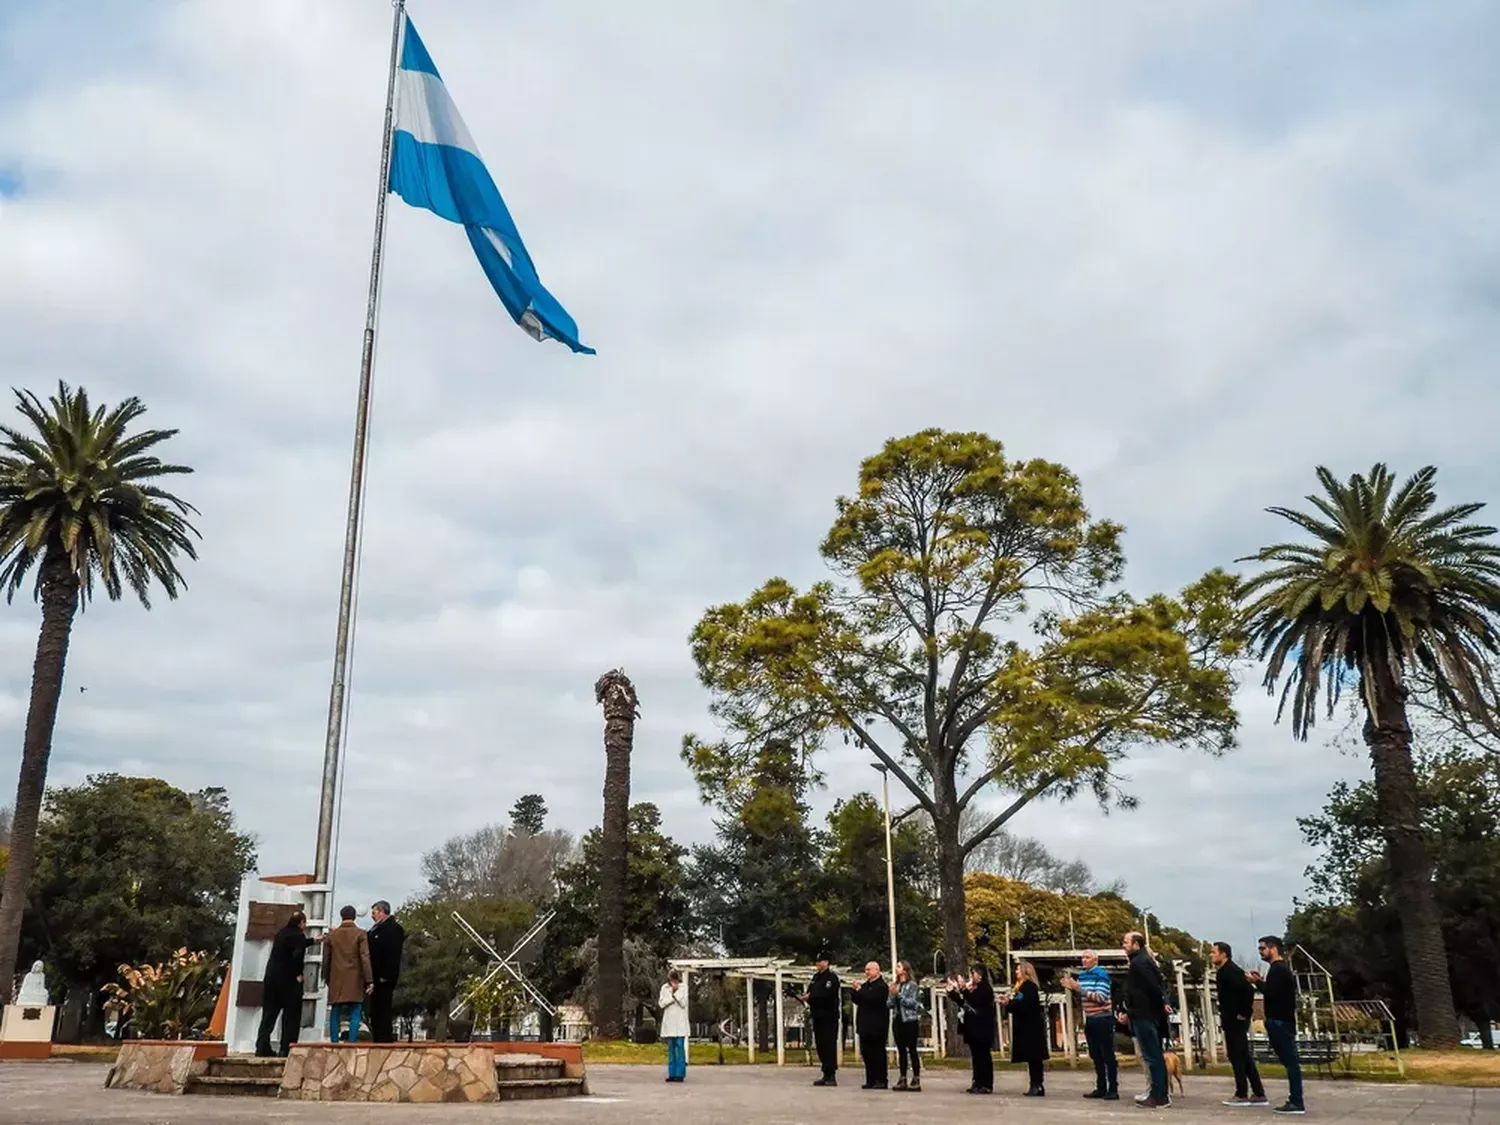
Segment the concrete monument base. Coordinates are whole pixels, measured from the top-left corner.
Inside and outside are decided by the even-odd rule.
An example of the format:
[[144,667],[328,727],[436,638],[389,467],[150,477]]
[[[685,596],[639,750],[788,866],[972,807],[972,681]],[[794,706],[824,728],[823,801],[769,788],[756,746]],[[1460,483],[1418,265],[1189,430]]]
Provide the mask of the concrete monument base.
[[0,1015],[0,1059],[21,1060],[35,1060],[50,1058],[52,1035],[56,1017],[56,1006],[13,1003],[5,1006]]

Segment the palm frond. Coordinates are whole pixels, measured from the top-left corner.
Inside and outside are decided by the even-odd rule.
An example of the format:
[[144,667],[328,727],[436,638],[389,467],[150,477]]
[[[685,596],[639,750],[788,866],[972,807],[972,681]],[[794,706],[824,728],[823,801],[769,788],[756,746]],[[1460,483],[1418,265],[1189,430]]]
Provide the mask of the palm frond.
[[1342,481],[1323,465],[1315,470],[1323,493],[1308,496],[1313,513],[1279,506],[1267,510],[1311,535],[1313,541],[1275,543],[1240,561],[1271,564],[1242,582],[1239,594],[1250,649],[1265,662],[1265,685],[1278,699],[1278,720],[1289,708],[1294,734],[1305,739],[1317,720],[1319,695],[1331,717],[1348,678],[1355,675],[1366,706],[1374,708],[1378,690],[1403,690],[1407,672],[1417,665],[1427,670],[1444,702],[1474,718],[1496,722],[1495,676],[1491,661],[1500,651],[1500,548],[1494,527],[1466,523],[1484,506],[1473,502],[1438,509],[1434,468],[1428,465],[1401,482],[1379,462],[1367,472]]
[[158,586],[174,599],[185,585],[176,560],[182,556],[195,559],[197,531],[187,517],[198,514],[193,506],[155,483],[162,477],[192,472],[189,467],[165,463],[149,452],[176,434],[175,430],[131,429],[147,410],[138,398],[128,398],[113,407],[91,404],[86,391],[61,383],[45,402],[32,391],[15,390],[15,407],[25,426],[0,426],[0,584],[9,600],[34,576],[34,592],[40,597],[42,581],[56,568],[42,564],[61,559],[78,583],[81,604],[86,605],[97,582],[112,600],[122,596],[126,585],[149,608],[151,591]]

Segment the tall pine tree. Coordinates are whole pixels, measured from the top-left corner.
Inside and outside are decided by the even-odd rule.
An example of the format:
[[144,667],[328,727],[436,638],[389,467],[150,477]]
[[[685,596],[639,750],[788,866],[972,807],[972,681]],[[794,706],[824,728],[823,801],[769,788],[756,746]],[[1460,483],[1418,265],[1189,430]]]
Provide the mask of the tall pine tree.
[[723,815],[716,821],[717,843],[695,848],[690,897],[700,904],[700,922],[704,937],[721,943],[729,956],[780,955],[811,959],[827,936],[819,933],[813,906],[821,880],[819,839],[809,824],[806,797],[811,780],[795,748],[784,742],[769,742],[761,749],[751,778],[718,784],[710,778],[702,786],[704,800],[717,806]]

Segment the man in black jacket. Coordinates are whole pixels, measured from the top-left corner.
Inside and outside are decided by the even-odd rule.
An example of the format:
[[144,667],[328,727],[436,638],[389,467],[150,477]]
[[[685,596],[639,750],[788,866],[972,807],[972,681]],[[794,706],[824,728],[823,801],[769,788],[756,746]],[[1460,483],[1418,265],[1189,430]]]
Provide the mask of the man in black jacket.
[[399,979],[404,940],[404,930],[390,912],[390,904],[382,899],[371,906],[371,916],[373,923],[368,935],[370,959],[374,978],[373,990],[369,998],[369,1018],[372,1040],[376,1043],[394,1043],[393,995]]
[[270,1037],[279,1019],[281,1025],[281,1057],[287,1057],[291,1046],[298,1041],[302,1022],[305,954],[312,941],[305,934],[306,916],[300,910],[293,913],[274,939],[263,977],[262,1000],[262,1014],[256,1042],[256,1056],[274,1057]]
[[1165,986],[1157,963],[1147,948],[1144,936],[1136,931],[1124,935],[1122,948],[1129,958],[1126,997],[1126,1013],[1141,1057],[1147,1067],[1150,1078],[1150,1092],[1136,1097],[1136,1102],[1146,1108],[1164,1108],[1171,1105],[1160,1027],[1166,1016]]
[[1227,942],[1215,942],[1210,955],[1215,966],[1221,1024],[1227,1054],[1235,1078],[1235,1095],[1221,1104],[1234,1107],[1263,1106],[1269,1103],[1248,1040],[1253,1013],[1255,990],[1242,968],[1232,960],[1232,948]]
[[1259,940],[1259,954],[1269,965],[1263,980],[1259,973],[1249,974],[1249,978],[1263,995],[1266,1030],[1271,1047],[1286,1071],[1289,1086],[1288,1101],[1272,1111],[1279,1114],[1300,1115],[1304,1113],[1303,1086],[1297,1040],[1297,983],[1284,957],[1282,939],[1267,935]]
[[820,953],[816,962],[818,972],[814,975],[802,1000],[808,1007],[816,1049],[823,1076],[814,1082],[814,1086],[837,1086],[836,1075],[838,1059],[838,1032],[841,1001],[841,985],[837,975],[830,970],[830,959],[828,953]]
[[853,999],[856,1009],[856,1029],[865,1070],[866,1081],[861,1089],[888,1089],[888,1068],[887,1047],[890,1017],[889,1004],[890,988],[882,977],[878,963],[871,960],[865,967],[865,980],[853,985]]

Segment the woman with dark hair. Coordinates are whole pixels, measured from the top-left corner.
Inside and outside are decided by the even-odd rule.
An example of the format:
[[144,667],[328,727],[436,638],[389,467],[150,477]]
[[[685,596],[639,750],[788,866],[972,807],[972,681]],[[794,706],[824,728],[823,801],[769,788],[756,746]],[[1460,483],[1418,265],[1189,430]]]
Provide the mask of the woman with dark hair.
[[976,962],[967,981],[955,976],[948,978],[947,996],[958,1007],[961,1035],[970,1049],[972,1081],[968,1094],[991,1094],[993,1089],[993,1058],[991,1053],[996,1039],[997,1027],[994,993],[987,966]]
[[1005,1004],[1006,1012],[1012,1019],[1011,1061],[1028,1063],[1030,1085],[1024,1097],[1045,1097],[1044,1076],[1044,1062],[1049,1056],[1047,1041],[1046,1011],[1042,1003],[1038,978],[1034,966],[1028,961],[1022,960],[1017,963],[1014,992]]

